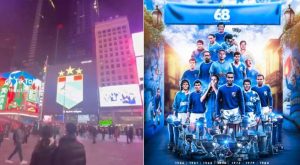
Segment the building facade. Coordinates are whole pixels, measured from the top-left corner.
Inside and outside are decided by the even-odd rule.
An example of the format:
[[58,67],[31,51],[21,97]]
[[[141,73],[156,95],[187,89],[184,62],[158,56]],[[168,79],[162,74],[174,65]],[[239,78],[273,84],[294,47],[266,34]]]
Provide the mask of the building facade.
[[[127,17],[120,17],[116,16],[115,18],[109,18],[109,19],[95,24],[95,42],[96,58],[97,78],[98,86],[99,88],[103,87],[124,85],[131,84],[139,84],[138,74],[137,70],[136,61],[136,57],[134,53],[132,38]],[[142,114],[143,106],[116,106],[112,105],[111,107],[107,106],[103,107],[100,100],[100,108],[99,112],[100,120],[112,119],[114,124],[133,124],[138,127],[143,125],[142,120]],[[101,93],[99,93],[99,97],[103,97]]]

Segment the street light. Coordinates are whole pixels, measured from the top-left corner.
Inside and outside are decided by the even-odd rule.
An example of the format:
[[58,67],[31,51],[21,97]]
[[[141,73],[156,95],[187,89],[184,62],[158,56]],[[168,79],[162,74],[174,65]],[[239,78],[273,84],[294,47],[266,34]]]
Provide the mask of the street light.
[[293,9],[292,9],[290,4],[289,3],[288,7],[284,13],[285,19],[287,23],[288,26],[291,26],[293,24],[294,20],[295,13]]
[[156,7],[154,11],[152,13],[152,18],[154,27],[155,26],[160,25],[162,22],[162,13],[159,9],[157,4]]

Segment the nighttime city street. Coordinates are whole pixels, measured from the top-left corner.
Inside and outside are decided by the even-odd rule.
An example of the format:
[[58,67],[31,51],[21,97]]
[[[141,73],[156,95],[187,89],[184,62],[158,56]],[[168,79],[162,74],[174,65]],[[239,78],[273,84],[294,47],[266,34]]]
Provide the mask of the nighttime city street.
[[[92,144],[92,139],[84,139],[79,137],[78,139],[84,146],[86,151],[87,165],[112,164],[142,164],[143,160],[142,156],[143,148],[141,139],[136,138],[133,143],[127,144],[125,136],[121,136],[118,143],[112,141],[112,139],[108,139],[108,134],[105,141],[101,141],[100,134],[98,137],[96,144]],[[0,147],[0,154],[1,152],[0,160],[0,164],[2,165],[12,151],[14,146],[11,138],[12,133],[10,139],[4,139],[4,140]],[[34,148],[38,140],[38,136],[31,135],[27,144],[23,144],[23,148],[24,160],[30,161],[31,155]],[[19,165],[19,160],[18,155],[16,155],[11,159],[14,161],[14,165]]]
[[[57,165],[96,165],[103,164],[117,165],[121,164],[136,165],[143,164],[143,61],[144,57],[143,46],[143,1],[133,0],[131,4],[126,1],[112,0],[108,1],[96,0],[9,0],[0,2],[0,141],[0,165],[8,164]],[[56,137],[56,144],[52,141]]]

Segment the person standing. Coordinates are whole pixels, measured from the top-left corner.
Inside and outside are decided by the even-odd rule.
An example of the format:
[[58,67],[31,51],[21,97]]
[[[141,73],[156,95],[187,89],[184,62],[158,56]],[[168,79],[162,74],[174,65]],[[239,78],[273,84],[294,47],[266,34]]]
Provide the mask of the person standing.
[[203,60],[203,54],[206,50],[204,48],[204,44],[203,40],[198,40],[197,43],[197,49],[192,52],[191,58],[194,58],[196,61],[196,69],[198,69],[200,64]]
[[193,90],[194,90],[193,85],[194,81],[197,79],[198,79],[199,74],[199,70],[196,70],[195,66],[196,64],[196,60],[193,58],[192,57],[189,61],[189,64],[190,68],[184,72],[181,78],[181,82],[183,80],[188,80],[190,85],[192,86],[188,89]]
[[258,124],[260,120],[261,110],[261,104],[259,95],[255,91],[251,90],[251,82],[249,79],[245,79],[243,82],[244,89],[243,93],[245,102],[245,112],[247,116],[252,120],[250,121],[256,121],[257,125]]
[[54,153],[57,148],[53,137],[53,132],[51,127],[46,125],[47,126],[42,127],[41,130],[40,135],[41,139],[40,139],[35,147],[31,157],[30,165],[53,165],[54,157]]
[[255,63],[253,55],[247,48],[247,46],[246,48],[247,42],[245,40],[241,40],[243,41],[240,41],[240,46],[241,60],[239,60],[243,63],[245,63],[246,59],[251,59],[253,63]]
[[204,58],[204,62],[201,63],[199,67],[199,78],[202,83],[202,87],[207,87],[210,81],[210,75],[209,71],[211,66],[213,62],[212,60],[211,62],[211,56],[209,51],[205,51],[203,54]]
[[[236,85],[233,83],[234,79],[234,73],[229,71],[226,75],[226,79],[227,81],[226,85],[221,86],[218,91],[217,96],[216,108],[217,110],[217,116],[216,120],[219,120],[219,116],[220,116],[224,119],[224,123],[226,124],[230,122],[234,122],[243,117],[245,113],[245,107],[243,94],[241,88]],[[229,120],[232,116],[235,120],[235,121],[231,121]],[[236,135],[236,127],[235,130],[234,135]]]
[[224,39],[227,34],[229,34],[229,33],[225,31],[225,24],[222,22],[218,23],[217,26],[218,31],[216,34],[215,32],[216,40],[218,43],[223,43],[225,39]]
[[219,78],[219,83],[220,85],[224,85],[226,82],[226,73],[231,72],[233,72],[233,69],[231,63],[230,63],[225,60],[226,56],[226,53],[224,49],[220,49],[222,50],[219,50],[219,61],[213,63],[210,68],[209,73],[210,71],[210,75],[217,75]]
[[216,36],[213,34],[209,34],[208,36],[209,42],[208,49],[210,53],[211,56],[211,60],[214,61],[218,61],[218,53],[221,48],[222,50],[222,46],[216,41]]
[[205,103],[207,111],[206,112],[206,116],[207,128],[210,130],[213,126],[213,119],[216,113],[216,97],[218,90],[218,83],[219,79],[217,75],[212,75],[210,78],[211,80],[208,86],[208,88],[205,92],[201,98],[201,101]]
[[246,76],[248,80],[249,78],[252,83],[252,86],[256,86],[257,85],[257,81],[256,80],[257,76],[259,73],[253,66],[253,61],[249,58],[248,60],[247,58],[245,62],[246,66]]
[[8,158],[5,162],[11,164],[13,164],[13,161],[11,159],[17,152],[19,155],[19,156],[21,163],[19,164],[23,165],[28,164],[27,161],[23,160],[22,148],[22,144],[24,141],[24,126],[25,125],[21,124],[14,130],[13,139],[15,146],[15,148]]
[[156,94],[153,98],[152,103],[153,108],[152,106],[152,112],[151,112],[153,116],[153,124],[155,129],[157,125],[160,125],[160,121],[161,109],[161,103],[160,88],[157,88],[156,90]]
[[[187,119],[188,102],[189,94],[189,81],[187,80],[182,80],[181,83],[180,87],[180,91],[177,92],[175,96],[174,101],[172,106],[173,110],[173,115],[175,115],[181,123],[185,123]],[[171,150],[175,151],[177,150],[177,146],[179,134],[179,129],[172,124],[168,124],[169,138],[169,142],[168,149]]]
[[188,108],[187,117],[190,121],[191,125],[195,128],[195,124],[198,119],[201,118],[205,118],[205,113],[206,111],[204,102],[199,98],[201,98],[203,94],[201,90],[201,82],[200,80],[196,80],[194,83],[194,85],[195,91],[190,94],[189,97],[189,101]]
[[55,152],[54,159],[54,163],[52,164],[59,165],[86,165],[86,156],[84,147],[76,138],[76,130],[77,128],[75,124],[71,123],[67,123],[65,127],[66,127],[66,135],[62,137],[59,141],[59,145]]
[[262,74],[258,74],[257,77],[257,86],[252,87],[252,90],[258,93],[259,97],[261,101],[261,105],[262,107],[261,112],[263,115],[267,115],[272,112],[273,106],[273,100],[272,96],[271,89],[269,86],[264,84],[264,76]]
[[232,65],[234,73],[234,83],[238,85],[240,87],[244,86],[243,85],[243,81],[246,77],[246,68],[245,64],[244,64],[240,62],[240,58],[241,56],[239,52],[235,52],[234,55],[234,62],[232,62]]

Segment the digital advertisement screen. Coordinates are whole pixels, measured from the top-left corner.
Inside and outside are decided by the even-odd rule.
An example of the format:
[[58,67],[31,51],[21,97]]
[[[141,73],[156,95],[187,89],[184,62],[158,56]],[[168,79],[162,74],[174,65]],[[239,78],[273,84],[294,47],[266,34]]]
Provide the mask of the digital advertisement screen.
[[129,85],[109,86],[105,87],[101,87],[99,88],[100,98],[100,106],[103,107],[111,107],[130,106],[140,106],[142,105],[141,100],[141,96],[139,90],[139,85],[137,84],[129,84]]
[[39,113],[39,96],[41,84],[41,81],[28,73],[21,71],[16,71],[12,72],[8,72],[0,74],[0,109],[0,113],[5,114],[12,114],[29,115],[35,117],[37,117]]
[[67,114],[98,114],[98,97],[96,73],[95,65],[93,62],[87,63],[77,62],[59,65],[52,65],[48,66],[47,71],[45,86],[44,101],[44,109],[43,114],[63,114],[63,110]]

